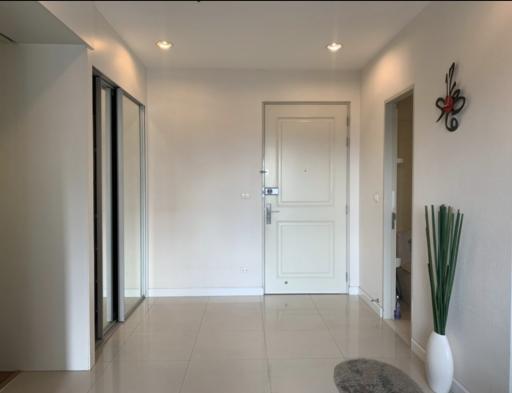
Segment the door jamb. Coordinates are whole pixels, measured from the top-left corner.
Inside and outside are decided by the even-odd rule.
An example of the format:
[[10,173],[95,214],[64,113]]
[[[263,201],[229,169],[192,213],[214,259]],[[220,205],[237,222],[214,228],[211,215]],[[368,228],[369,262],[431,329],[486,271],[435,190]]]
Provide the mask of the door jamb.
[[[351,101],[262,101],[262,155],[260,172],[261,180],[261,191],[265,185],[265,125],[266,121],[265,114],[267,105],[344,105],[347,109],[347,146],[346,169],[346,204],[347,208],[346,213],[346,253],[345,260],[346,294],[350,293],[350,264],[351,254],[350,245],[351,233],[350,229],[351,213],[350,185],[351,177],[350,178],[351,170],[350,164],[351,156]],[[262,231],[262,243],[261,247],[262,257],[262,272],[263,294],[267,294],[266,289],[265,271],[266,267],[265,252],[265,203],[261,203],[260,209],[261,213]],[[264,201],[264,196],[262,192],[260,200]]]

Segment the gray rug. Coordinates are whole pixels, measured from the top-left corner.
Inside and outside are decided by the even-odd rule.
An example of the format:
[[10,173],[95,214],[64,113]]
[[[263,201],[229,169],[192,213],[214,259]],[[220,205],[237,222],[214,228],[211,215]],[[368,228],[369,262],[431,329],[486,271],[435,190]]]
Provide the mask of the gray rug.
[[340,363],[335,367],[334,374],[334,381],[340,393],[422,393],[421,388],[409,377],[399,369],[388,364],[374,360],[366,359],[356,359]]

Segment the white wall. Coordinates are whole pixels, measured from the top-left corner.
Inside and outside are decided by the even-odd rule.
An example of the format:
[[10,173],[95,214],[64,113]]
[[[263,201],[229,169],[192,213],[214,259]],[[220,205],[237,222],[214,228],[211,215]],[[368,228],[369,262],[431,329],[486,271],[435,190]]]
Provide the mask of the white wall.
[[90,172],[92,165],[92,141],[90,105],[91,95],[91,84],[88,78],[88,61],[85,47],[69,45],[10,45],[0,45],[0,85],[0,181],[2,188],[0,195],[0,233],[2,256],[0,280],[0,308],[3,312],[0,327],[0,369],[26,370],[49,369],[88,369],[93,362],[91,350],[94,344],[93,319],[89,294],[93,259],[92,226],[92,192]]
[[[412,339],[424,348],[432,326],[424,234],[423,205],[447,203],[460,208],[466,215],[447,333],[454,352],[456,378],[470,393],[509,392],[512,208],[510,197],[512,190],[512,132],[511,128],[512,52],[509,39],[512,35],[512,4],[503,2],[444,3],[438,2],[430,5],[373,61],[365,69],[362,76],[362,106],[360,188],[360,248],[361,252],[360,273],[361,286],[370,296],[382,298],[382,204],[373,200],[374,193],[383,194],[383,175],[384,102],[414,84],[414,155],[413,220]],[[468,105],[463,114],[459,130],[451,134],[435,121],[439,113],[433,102],[445,91],[444,76],[453,60],[459,64],[456,80],[468,98]]]
[[93,1],[41,1],[40,3],[73,31],[90,46],[88,53],[91,65],[95,67],[142,103],[146,103],[146,70],[143,64],[133,53],[118,34],[96,8]]
[[1,157],[0,179],[5,189],[0,196],[3,263],[0,279],[0,309],[5,310],[9,323],[0,323],[0,369],[43,370],[89,369],[94,363],[93,193],[92,128],[92,66],[97,68],[141,102],[146,103],[146,69],[96,9],[93,2],[40,2],[51,12],[89,44],[89,49],[79,45],[1,45],[0,141]]
[[[149,70],[148,79],[149,184],[150,294],[205,293],[213,288],[225,293],[234,288],[243,288],[255,293],[262,288],[262,210],[260,169],[262,160],[262,101],[350,101],[352,121],[351,130],[351,194],[352,212],[358,210],[359,82],[358,73],[244,71],[226,70]],[[352,285],[358,286],[357,255],[358,215],[354,213],[351,217],[352,235],[350,246],[352,252],[351,275]],[[241,199],[240,193],[250,193],[251,199]],[[241,266],[249,268],[248,273],[241,273]]]

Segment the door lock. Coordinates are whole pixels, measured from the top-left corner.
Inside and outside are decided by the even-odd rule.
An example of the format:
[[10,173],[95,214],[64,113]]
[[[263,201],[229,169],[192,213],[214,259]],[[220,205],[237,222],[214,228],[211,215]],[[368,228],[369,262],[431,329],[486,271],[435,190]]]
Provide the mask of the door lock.
[[277,187],[264,187],[263,190],[263,195],[270,196],[275,195],[279,195],[279,188]]

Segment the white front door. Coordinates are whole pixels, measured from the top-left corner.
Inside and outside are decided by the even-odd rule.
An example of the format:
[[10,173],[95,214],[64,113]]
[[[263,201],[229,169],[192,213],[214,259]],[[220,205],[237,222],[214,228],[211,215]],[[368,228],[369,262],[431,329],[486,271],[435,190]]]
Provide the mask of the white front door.
[[265,213],[265,293],[347,293],[346,271],[347,173],[347,106],[342,104],[266,104],[265,109],[265,155],[264,159]]

